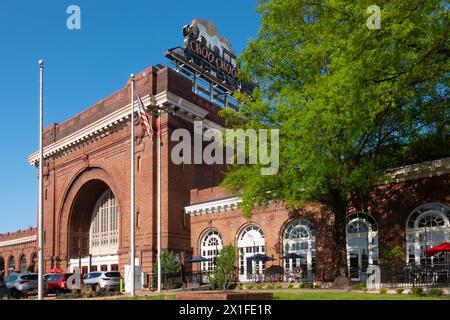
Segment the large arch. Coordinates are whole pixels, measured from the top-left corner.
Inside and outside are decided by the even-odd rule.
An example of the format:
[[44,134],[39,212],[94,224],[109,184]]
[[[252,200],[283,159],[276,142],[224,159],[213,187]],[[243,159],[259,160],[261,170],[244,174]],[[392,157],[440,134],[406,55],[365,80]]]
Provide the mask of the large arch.
[[239,231],[237,239],[238,257],[239,280],[244,282],[256,279],[264,273],[264,263],[261,261],[256,261],[249,259],[256,254],[265,254],[265,238],[264,233],[261,227],[254,223],[247,224]]
[[223,247],[223,241],[222,234],[218,230],[209,228],[200,235],[199,240],[199,249],[200,255],[208,259],[209,260],[201,263],[201,270],[209,272],[213,271],[215,268],[215,260],[218,255]]
[[295,258],[287,258],[283,259],[284,268],[288,277],[296,273],[301,269],[303,278],[312,279],[315,268],[316,256],[315,231],[312,223],[308,220],[301,218],[296,218],[287,222],[283,227],[282,232],[283,254],[286,255],[290,254],[295,256]]
[[[100,167],[92,167],[82,170],[76,174],[68,184],[60,205],[57,238],[56,242],[58,245],[57,252],[68,261],[72,258],[82,256],[88,254],[89,248],[89,233],[91,218],[97,202],[103,193],[109,189],[114,196],[119,213],[121,213],[121,204],[124,197],[111,176],[107,171]],[[121,242],[121,234],[119,228],[119,247]]]
[[346,236],[347,256],[347,261],[350,277],[355,281],[360,281],[365,274],[367,269],[371,265],[377,265],[379,257],[378,238],[378,225],[373,217],[369,214],[365,212],[354,212],[347,216]]
[[446,262],[444,254],[438,254],[432,257],[426,257],[425,253],[425,249],[438,245],[444,242],[450,242],[450,207],[442,203],[434,202],[430,202],[421,205],[412,210],[406,222],[406,261],[410,264],[420,264],[429,265]]

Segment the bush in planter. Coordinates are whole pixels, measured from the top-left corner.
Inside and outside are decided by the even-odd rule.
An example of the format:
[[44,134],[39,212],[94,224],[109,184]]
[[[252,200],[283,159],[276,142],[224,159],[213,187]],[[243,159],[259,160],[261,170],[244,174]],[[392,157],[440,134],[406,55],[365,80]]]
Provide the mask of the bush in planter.
[[360,283],[357,283],[353,285],[352,285],[351,289],[352,287],[352,290],[363,290],[363,289],[366,285],[366,284],[362,282],[358,282]]
[[411,289],[411,292],[415,295],[421,295],[423,294],[423,290],[424,289],[415,287]]
[[283,287],[283,285],[279,283],[277,284],[276,284],[275,288],[278,289],[282,289]]
[[269,284],[265,287],[268,289],[272,289],[275,287],[271,284]]
[[439,288],[433,288],[433,290],[432,288],[430,292],[431,294],[431,295],[435,296],[439,296],[443,295],[443,290]]
[[385,288],[380,288],[379,291],[382,295],[383,294],[387,293],[387,289]]
[[245,287],[250,290],[253,289],[254,286],[251,284],[249,284]]
[[234,245],[230,244],[224,246],[221,250],[219,254],[216,258],[216,263],[215,268],[213,273],[210,277],[209,281],[213,289],[217,289],[226,290],[230,288],[235,279],[235,250]]
[[239,290],[243,290],[243,284],[239,283],[237,287]]
[[305,289],[310,289],[314,288],[314,285],[311,283],[301,283],[300,288]]
[[289,283],[288,286],[289,289],[291,289],[295,286],[291,283]]
[[396,290],[394,290],[398,293],[396,294],[402,294],[404,290],[403,288],[396,288]]
[[262,285],[261,284],[257,284],[255,288],[259,290],[262,289]]

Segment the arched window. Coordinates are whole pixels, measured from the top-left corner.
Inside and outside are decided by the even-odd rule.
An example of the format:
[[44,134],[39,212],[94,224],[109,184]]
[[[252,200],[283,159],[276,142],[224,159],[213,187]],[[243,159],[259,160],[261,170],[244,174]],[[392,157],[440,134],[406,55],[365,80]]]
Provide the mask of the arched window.
[[25,255],[22,255],[20,258],[20,273],[26,273],[27,271],[27,260]]
[[15,260],[14,256],[11,256],[8,263],[8,274],[10,274],[15,272]]
[[202,270],[207,271],[213,271],[215,268],[215,259],[221,250],[223,246],[222,236],[219,232],[211,230],[204,235],[201,244],[201,255],[209,260],[206,262],[202,262]]
[[119,216],[118,207],[114,196],[111,190],[107,189],[98,200],[93,213],[90,230],[90,253],[93,255],[104,255],[117,254],[118,247],[119,227]]
[[359,212],[349,215],[347,218],[347,227],[346,232],[347,236],[347,259],[350,277],[355,280],[360,280],[361,275],[365,273],[369,265],[378,264],[378,228],[376,222],[369,214],[363,212]]
[[247,281],[251,280],[255,277],[263,273],[264,269],[264,263],[261,261],[256,261],[249,258],[258,253],[265,254],[265,243],[264,234],[262,230],[256,225],[249,225],[242,230],[238,238],[239,266],[239,281]]
[[0,275],[5,269],[5,262],[3,257],[1,255],[0,257]]
[[283,234],[283,241],[284,255],[295,254],[299,256],[298,258],[294,258],[284,259],[285,270],[287,274],[294,274],[301,268],[303,278],[312,278],[312,273],[315,268],[316,249],[314,228],[309,221],[302,219],[296,219],[287,225]]
[[445,262],[445,258],[444,254],[439,254],[426,258],[425,249],[450,241],[450,208],[442,204],[436,203],[429,203],[416,208],[410,215],[407,221],[406,229],[407,249],[407,263],[424,264],[433,264],[443,262]]

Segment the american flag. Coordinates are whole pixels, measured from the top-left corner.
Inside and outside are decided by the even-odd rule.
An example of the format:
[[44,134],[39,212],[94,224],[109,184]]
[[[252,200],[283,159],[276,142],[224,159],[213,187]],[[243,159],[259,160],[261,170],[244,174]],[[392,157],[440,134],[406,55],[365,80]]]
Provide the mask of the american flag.
[[138,103],[139,115],[142,122],[145,128],[145,129],[151,140],[153,139],[152,119],[153,118],[146,113],[143,103],[138,93],[137,95]]

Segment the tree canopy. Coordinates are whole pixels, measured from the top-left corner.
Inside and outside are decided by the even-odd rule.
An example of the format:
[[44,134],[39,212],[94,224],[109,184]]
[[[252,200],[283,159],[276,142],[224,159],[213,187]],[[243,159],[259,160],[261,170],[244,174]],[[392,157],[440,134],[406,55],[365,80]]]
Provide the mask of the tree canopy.
[[242,195],[244,211],[247,216],[255,205],[263,205],[272,200],[281,200],[293,207],[299,207],[308,201],[315,201],[330,207],[341,224],[336,230],[336,240],[345,241],[345,228],[341,225],[350,199],[362,199],[385,174],[386,169],[406,164],[450,155],[449,123],[450,115],[448,96],[449,90],[448,4],[444,1],[411,0],[377,1],[381,15],[381,29],[369,29],[366,24],[370,14],[366,10],[374,1],[302,0],[260,0],[258,8],[261,24],[257,37],[250,41],[240,58],[242,79],[256,83],[258,87],[252,97],[236,94],[241,103],[239,110],[225,109],[221,112],[229,126],[243,128],[275,128],[280,130],[280,169],[275,176],[262,176],[258,166],[232,166],[222,185]]

